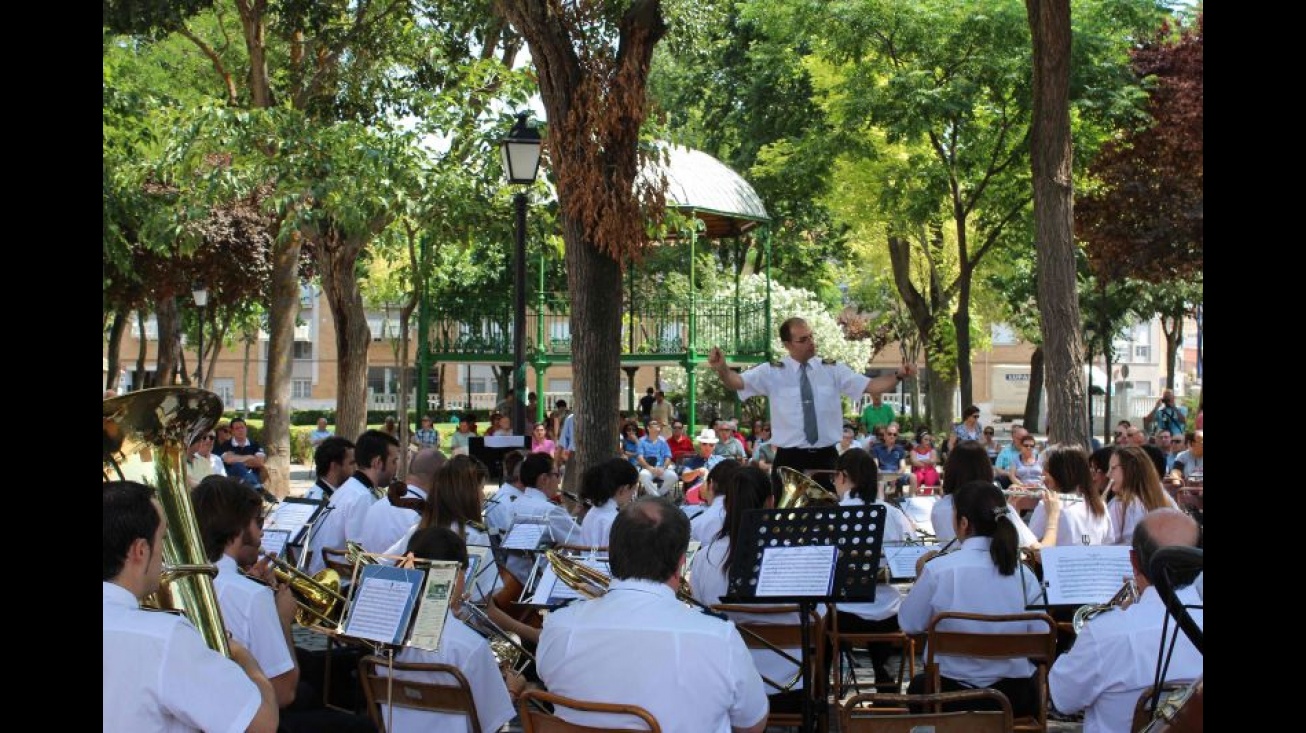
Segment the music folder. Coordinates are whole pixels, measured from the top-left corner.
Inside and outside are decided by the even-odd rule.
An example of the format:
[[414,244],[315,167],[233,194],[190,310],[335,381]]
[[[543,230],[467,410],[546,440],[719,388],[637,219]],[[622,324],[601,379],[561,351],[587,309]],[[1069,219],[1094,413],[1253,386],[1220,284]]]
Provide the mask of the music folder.
[[358,570],[339,629],[342,636],[368,641],[384,646],[411,646],[436,651],[438,647],[454,586],[455,575],[460,571],[456,562],[420,561],[419,567],[398,567],[381,564],[362,565]]

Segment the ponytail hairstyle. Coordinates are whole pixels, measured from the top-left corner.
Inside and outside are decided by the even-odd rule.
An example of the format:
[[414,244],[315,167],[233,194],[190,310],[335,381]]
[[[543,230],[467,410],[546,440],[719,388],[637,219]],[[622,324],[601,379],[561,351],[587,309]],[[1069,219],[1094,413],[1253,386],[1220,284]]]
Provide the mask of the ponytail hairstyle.
[[740,543],[743,515],[750,510],[764,508],[765,498],[770,495],[771,487],[770,477],[757,466],[745,466],[733,474],[732,479],[725,487],[724,522],[718,538],[729,538],[730,543],[723,567],[724,572],[728,577],[732,568],[736,550]]
[[952,496],[958,521],[963,517],[968,521],[971,536],[991,537],[990,556],[1002,575],[1013,575],[1019,563],[1019,542],[1017,530],[1012,522],[1004,495],[993,483],[982,480],[974,480],[962,484]]
[[1077,493],[1083,497],[1092,515],[1099,518],[1105,515],[1106,509],[1105,502],[1099,490],[1094,486],[1090,476],[1088,455],[1083,448],[1077,445],[1056,444],[1048,448],[1044,454],[1044,472],[1054,480],[1059,491],[1070,493]]
[[700,488],[700,496],[701,498],[703,489],[707,489],[714,498],[718,496],[724,497],[726,493],[726,487],[732,484],[736,473],[745,466],[738,461],[727,459],[718,462],[716,466],[710,469]]
[[849,490],[849,495],[858,498],[867,503],[871,503],[877,500],[878,493],[876,485],[878,474],[877,461],[865,450],[861,448],[850,448],[838,457],[836,463],[836,469],[845,473],[852,486]]

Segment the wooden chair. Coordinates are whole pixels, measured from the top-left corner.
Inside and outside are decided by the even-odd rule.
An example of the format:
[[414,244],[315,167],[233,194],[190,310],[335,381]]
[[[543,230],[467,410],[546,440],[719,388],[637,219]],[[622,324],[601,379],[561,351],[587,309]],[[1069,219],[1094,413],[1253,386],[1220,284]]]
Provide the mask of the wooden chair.
[[[809,643],[808,652],[813,688],[807,692],[812,696],[819,732],[828,731],[829,703],[824,661],[825,638],[823,621],[813,609],[809,617]],[[758,621],[735,621],[736,625],[749,649],[768,649],[768,645],[784,649],[802,649],[801,625],[797,623],[771,624]],[[719,604],[711,606],[712,610],[723,613],[742,613],[780,616],[795,613],[799,608],[794,605]],[[803,723],[801,712],[777,712],[773,710],[768,717],[768,726],[801,727]],[[770,684],[765,684],[769,696],[779,692]],[[772,680],[785,685],[790,680]]]
[[[943,612],[935,615],[927,628],[926,675],[926,693],[940,693],[941,677],[936,657],[943,655],[965,656],[989,659],[1027,659],[1035,664],[1038,701],[1037,715],[1016,718],[1011,730],[1047,732],[1048,688],[1047,675],[1056,653],[1057,629],[1055,619],[1044,613],[1026,613],[991,615],[956,612]],[[1009,632],[981,633],[944,630],[937,627],[946,620],[961,620],[995,623],[1018,621],[1031,621],[1046,624],[1046,630],[1037,632]]]
[[[1135,706],[1131,728],[1132,733],[1138,733],[1145,730],[1153,721],[1156,716],[1151,706],[1151,697],[1156,689],[1152,686],[1148,686],[1140,695]],[[1195,682],[1191,680],[1170,680],[1161,683],[1161,695],[1158,701],[1158,706],[1165,710],[1169,701],[1178,701],[1186,694],[1192,694]]]
[[[916,695],[874,693],[854,695],[840,707],[840,732],[845,733],[914,733],[924,730],[933,733],[1005,733],[1012,729],[1013,719],[1010,703],[1002,693],[996,690],[981,688],[972,690]],[[1001,710],[971,710],[951,712],[942,712],[941,706],[945,704],[974,702],[991,701],[1000,705]],[[867,702],[875,707],[866,707]]]
[[[903,688],[905,670],[907,682],[915,675],[915,644],[912,637],[901,631],[882,633],[844,632],[839,630],[835,604],[828,604],[827,613],[831,646],[834,656],[833,665],[834,695],[836,700],[841,699],[844,693],[843,675],[844,647],[848,646],[849,650],[872,643],[885,643],[898,647],[903,657],[903,662],[899,667],[896,685],[892,692],[901,692]],[[849,671],[852,680],[848,686],[855,692],[864,687],[872,687],[877,692],[883,691],[877,683],[857,682],[850,658]]]
[[[379,733],[387,733],[386,718],[382,705],[432,712],[463,714],[467,719],[469,733],[477,733],[481,730],[470,685],[460,670],[452,665],[436,663],[414,663],[394,662],[377,655],[367,655],[358,661],[358,675],[365,693],[368,712]],[[392,680],[386,671],[379,671],[378,668],[392,667],[396,671],[442,672],[452,676],[455,680],[449,683],[419,682],[400,679]]]
[[518,698],[518,710],[523,733],[607,733],[610,729],[593,727],[569,722],[543,709],[543,703],[580,711],[623,714],[638,718],[654,733],[660,733],[661,729],[656,719],[644,708],[630,704],[607,703],[579,700],[536,689],[529,689]]

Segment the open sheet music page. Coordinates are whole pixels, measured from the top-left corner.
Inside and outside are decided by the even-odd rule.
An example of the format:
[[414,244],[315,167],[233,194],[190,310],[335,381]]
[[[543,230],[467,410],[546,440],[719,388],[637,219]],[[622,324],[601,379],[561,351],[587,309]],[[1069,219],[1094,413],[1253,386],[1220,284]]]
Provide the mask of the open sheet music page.
[[938,545],[904,544],[896,544],[885,542],[882,549],[884,562],[889,566],[891,579],[913,579],[917,577],[916,566],[917,560],[926,553],[938,549]]
[[459,571],[457,562],[437,562],[431,564],[426,570],[426,581],[413,623],[413,630],[406,645],[437,652],[454,586],[456,576]]
[[386,644],[401,644],[406,634],[412,611],[426,576],[425,571],[375,564],[361,566],[342,635],[371,640]]
[[325,502],[324,500],[314,500],[291,497],[279,502],[275,510],[266,518],[264,530],[277,529],[289,530],[289,534],[292,544],[297,544],[302,540],[300,536],[306,526],[315,516]]
[[1124,545],[1067,545],[1041,548],[1041,556],[1048,605],[1078,605],[1104,603],[1111,599],[1122,586],[1125,577],[1134,577],[1129,557],[1130,546]]
[[512,550],[533,551],[537,549],[545,533],[548,529],[548,525],[519,519],[512,527],[508,534],[501,543],[501,547],[506,550]]
[[832,590],[837,549],[836,545],[818,545],[814,546],[768,547],[763,550],[757,587],[755,597],[818,596],[828,596]]
[[284,529],[264,529],[262,534],[261,543],[261,551],[264,553],[282,557],[285,547],[288,542],[292,531]]

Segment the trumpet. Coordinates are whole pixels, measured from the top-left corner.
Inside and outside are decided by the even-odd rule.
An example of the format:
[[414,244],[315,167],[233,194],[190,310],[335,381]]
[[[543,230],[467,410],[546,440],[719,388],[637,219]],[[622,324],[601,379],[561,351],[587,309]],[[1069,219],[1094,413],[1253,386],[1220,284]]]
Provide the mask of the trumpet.
[[307,628],[316,626],[333,629],[338,626],[347,598],[340,592],[341,582],[340,576],[334,569],[326,568],[314,575],[310,575],[273,554],[265,554],[277,580],[288,585],[293,593],[298,607],[295,618],[296,623]]
[[1117,609],[1122,610],[1128,607],[1138,599],[1138,592],[1132,576],[1124,576],[1124,581],[1122,586],[1110,600],[1101,604],[1086,604],[1076,609],[1072,621],[1072,626],[1076,634],[1080,632],[1085,624],[1100,614]]
[[[545,556],[558,578],[574,590],[590,599],[606,594],[610,580],[609,576],[555,550],[547,550]],[[797,670],[793,677],[783,684],[762,676],[762,681],[780,692],[787,692],[801,679],[803,664],[801,660],[749,629],[736,625],[741,634],[751,637],[771,651],[797,666]],[[676,593],[677,599],[714,616],[722,615],[692,596],[687,582],[682,578]]]
[[475,631],[487,638],[492,652],[500,664],[519,674],[523,672],[529,664],[535,662],[535,657],[525,648],[517,634],[505,630],[492,620],[486,612],[470,602],[462,602],[459,607],[457,617]]

